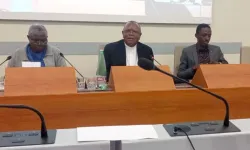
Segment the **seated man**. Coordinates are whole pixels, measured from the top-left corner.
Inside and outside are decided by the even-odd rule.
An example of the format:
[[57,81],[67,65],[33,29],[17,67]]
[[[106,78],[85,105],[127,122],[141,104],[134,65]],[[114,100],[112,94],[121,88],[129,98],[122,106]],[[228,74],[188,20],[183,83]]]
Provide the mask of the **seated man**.
[[224,64],[228,64],[228,63],[225,59],[221,50],[220,47],[214,45],[210,45],[209,43],[211,36],[211,29],[209,25],[205,24],[201,24],[197,26],[196,31],[195,37],[197,38],[197,43],[183,49],[182,54],[180,59],[180,63],[177,75],[178,77],[189,80],[193,78],[194,75],[199,64],[217,64],[221,63]]
[[123,36],[123,40],[122,40],[112,43],[107,44],[104,48],[104,54],[106,66],[107,76],[107,82],[109,79],[109,77],[111,66],[136,66],[138,61],[138,58],[146,58],[153,61],[152,59],[153,55],[153,53],[152,49],[148,46],[139,42],[142,32],[141,34],[141,29],[140,25],[136,22],[134,21],[130,21],[125,24],[125,25],[122,32]]
[[20,48],[12,55],[12,59],[8,62],[8,67],[22,67],[22,62],[40,62],[42,68],[43,67],[59,67],[66,66],[65,60],[60,56],[60,52],[58,48],[53,47],[47,44],[48,40],[47,41],[48,36],[46,28],[42,25],[38,24],[33,24],[29,29],[28,35],[27,35],[29,42],[25,47]]

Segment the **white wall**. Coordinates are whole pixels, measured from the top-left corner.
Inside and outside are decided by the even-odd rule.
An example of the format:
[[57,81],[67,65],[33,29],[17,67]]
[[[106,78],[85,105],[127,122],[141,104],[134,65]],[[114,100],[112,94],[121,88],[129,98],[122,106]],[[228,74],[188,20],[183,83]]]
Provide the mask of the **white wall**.
[[[247,17],[250,13],[250,0],[214,0],[213,13],[212,31],[213,30],[212,42],[242,42],[244,46],[250,46],[250,39],[248,35],[250,25],[250,21]],[[49,41],[56,42],[110,42],[119,40],[121,37],[122,24],[87,23],[65,22],[44,22],[49,32]],[[194,34],[196,25],[163,25],[147,24],[142,26],[142,34],[141,42],[160,42],[158,43],[167,42],[195,42]],[[28,28],[32,22],[18,21],[0,21],[0,42],[23,41],[27,41],[26,37]],[[91,55],[85,55],[87,56],[80,55],[76,56],[72,55],[66,57],[87,76],[91,76],[95,74],[97,63],[97,56]],[[155,56],[162,64],[166,64],[173,68],[173,56],[169,55]],[[239,63],[239,54],[227,54],[225,56],[230,63]],[[0,62],[7,57],[5,56],[0,56]],[[0,74],[3,74],[3,66],[0,70]]]

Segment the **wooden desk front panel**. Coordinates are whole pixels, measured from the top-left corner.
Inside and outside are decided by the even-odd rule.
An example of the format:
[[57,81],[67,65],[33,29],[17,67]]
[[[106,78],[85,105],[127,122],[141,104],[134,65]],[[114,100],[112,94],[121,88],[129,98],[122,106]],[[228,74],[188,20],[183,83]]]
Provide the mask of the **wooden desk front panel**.
[[[73,128],[81,126],[117,125],[146,124],[157,124],[183,122],[213,120],[224,120],[225,106],[221,101],[197,90],[191,89],[184,89],[182,90],[177,90],[161,92],[140,92],[118,93],[113,92],[101,93],[70,94],[66,95],[29,96],[5,97],[0,97],[1,104],[23,104],[35,107],[44,115],[49,129]],[[40,122],[37,116],[32,112],[25,110],[0,109],[0,131],[23,130],[40,129]],[[234,88],[230,89],[218,89],[210,90],[225,97],[229,101],[231,112],[231,119],[250,118],[250,88]]]

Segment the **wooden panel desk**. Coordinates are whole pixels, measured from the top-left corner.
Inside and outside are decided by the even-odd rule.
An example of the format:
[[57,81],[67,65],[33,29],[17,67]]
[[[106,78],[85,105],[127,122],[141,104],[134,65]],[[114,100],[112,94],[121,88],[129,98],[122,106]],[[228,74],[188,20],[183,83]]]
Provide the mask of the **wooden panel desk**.
[[[148,71],[141,68],[137,66],[112,66],[111,73],[110,71],[109,86],[116,92],[131,92],[138,91],[136,92],[145,91],[160,91],[171,90],[175,89],[175,87],[174,82],[172,78],[161,73],[157,71]],[[160,68],[167,72],[171,72],[168,66],[159,66],[159,68]]]
[[51,67],[31,68],[29,67],[25,68],[19,67],[16,67],[12,68],[6,68],[5,75],[6,73],[5,84],[5,88],[4,95],[6,96],[35,95],[58,94],[78,93],[77,92],[77,87],[76,82],[75,71],[73,67]]
[[[74,94],[60,95],[28,96],[24,96],[0,97],[1,104],[22,104],[32,106],[41,111],[45,118],[49,129],[75,128],[81,126],[115,125],[144,124],[158,124],[182,122],[202,121],[211,120],[220,120],[224,119],[225,109],[224,103],[219,100],[200,91],[193,89],[183,89],[179,90],[146,92],[129,92],[117,93],[113,92],[97,93]],[[33,113],[26,110],[0,109],[0,131],[22,130],[39,129],[40,127],[40,122],[37,116]],[[223,96],[229,101],[231,112],[230,119],[250,118],[250,88],[230,88],[226,89],[211,89],[210,91],[214,92]]]
[[208,64],[203,64],[205,65],[200,65],[196,72],[192,81],[193,84],[198,85],[205,88],[226,88],[245,87],[250,87],[250,64],[212,64],[214,65]]

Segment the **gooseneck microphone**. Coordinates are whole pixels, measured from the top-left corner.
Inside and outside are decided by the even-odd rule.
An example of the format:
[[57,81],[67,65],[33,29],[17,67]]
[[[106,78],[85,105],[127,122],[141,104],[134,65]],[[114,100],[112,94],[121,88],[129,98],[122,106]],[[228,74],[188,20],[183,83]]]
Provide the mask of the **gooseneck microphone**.
[[37,145],[54,144],[55,142],[56,137],[57,133],[57,130],[47,130],[45,120],[41,112],[34,108],[30,106],[18,104],[9,104],[11,105],[5,104],[0,104],[0,108],[15,109],[24,109],[29,110],[36,113],[39,117],[41,121],[41,129],[37,131],[16,131],[0,132],[0,147],[5,147],[20,146]]
[[83,79],[85,77],[72,65],[74,64],[69,63],[71,62],[67,60],[69,59],[66,59],[66,57],[62,54],[64,53],[59,52],[61,53],[59,53],[62,58],[64,58],[75,70]]
[[187,81],[169,73],[162,70],[155,66],[152,61],[144,58],[140,58],[138,61],[138,66],[146,70],[153,70],[158,71],[177,80],[179,80],[199,90],[215,97],[222,101],[225,104],[226,110],[224,121],[220,121],[200,122],[185,123],[171,124],[167,124],[163,125],[163,126],[170,136],[174,137],[175,136],[180,136],[197,135],[208,134],[225,133],[236,132],[240,132],[241,130],[235,126],[232,122],[229,121],[229,105],[225,98],[222,97],[216,94],[206,90]]
[[222,97],[218,95],[204,89],[189,82],[176,76],[162,70],[157,67],[149,60],[145,58],[140,58],[138,61],[138,66],[144,69],[149,71],[151,70],[155,70],[167,75],[175,79],[180,80],[180,81],[185,83],[204,92],[217,98],[218,99],[220,99],[225,104],[226,108],[226,112],[224,121],[223,125],[226,127],[230,126],[229,125],[229,105],[227,101]]
[[150,55],[152,56],[150,56],[152,60],[156,62],[157,64],[161,66],[162,64],[157,61],[154,57],[155,56]]
[[0,66],[4,64],[4,63],[12,58],[12,56],[8,56],[1,64],[0,62]]
[[[1,64],[0,62],[0,66],[2,66],[4,63],[12,58],[12,56],[8,56]],[[5,80],[5,76],[3,76],[3,80]]]
[[23,105],[0,105],[0,108],[4,108],[19,109],[27,109],[32,111],[36,113],[39,117],[41,121],[41,138],[45,139],[48,138],[47,128],[46,127],[45,121],[43,115],[36,109],[32,107]]

